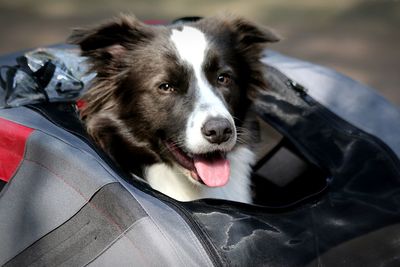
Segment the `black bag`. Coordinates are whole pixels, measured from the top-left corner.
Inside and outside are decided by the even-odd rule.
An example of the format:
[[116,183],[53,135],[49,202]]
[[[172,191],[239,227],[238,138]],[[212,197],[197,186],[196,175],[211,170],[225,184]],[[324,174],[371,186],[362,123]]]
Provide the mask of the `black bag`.
[[[370,89],[328,69],[281,55],[267,50],[264,58],[269,90],[260,93],[253,106],[261,122],[273,127],[282,137],[281,141],[261,159],[255,168],[253,177],[261,206],[211,199],[188,202],[178,202],[152,189],[146,184],[123,173],[100,151],[90,142],[76,114],[74,102],[36,102],[17,107],[0,109],[0,158],[13,159],[14,165],[0,165],[3,188],[0,195],[0,266],[51,265],[113,265],[218,266],[357,266],[398,265],[400,229],[400,172],[398,139],[400,112]],[[276,178],[289,177],[285,184],[276,183]],[[351,99],[359,101],[357,105],[346,105]],[[367,119],[364,108],[373,112]]]

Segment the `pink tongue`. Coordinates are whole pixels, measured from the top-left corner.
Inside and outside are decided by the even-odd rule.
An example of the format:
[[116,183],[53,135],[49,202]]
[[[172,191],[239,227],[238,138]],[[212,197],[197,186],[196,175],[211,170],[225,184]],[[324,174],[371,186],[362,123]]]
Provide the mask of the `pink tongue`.
[[194,157],[194,164],[198,174],[203,182],[210,187],[217,187],[225,185],[228,181],[230,173],[230,164],[228,160],[222,157],[217,159],[207,160],[203,158],[199,157]]

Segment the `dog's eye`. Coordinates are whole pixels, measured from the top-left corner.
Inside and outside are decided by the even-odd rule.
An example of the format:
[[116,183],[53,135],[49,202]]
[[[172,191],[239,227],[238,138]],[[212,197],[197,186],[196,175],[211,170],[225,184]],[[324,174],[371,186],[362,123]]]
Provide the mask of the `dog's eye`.
[[158,88],[164,92],[174,92],[175,90],[173,86],[171,84],[167,83],[164,83],[160,85],[159,86]]
[[221,74],[217,77],[217,81],[220,85],[224,86],[227,86],[231,84],[232,80],[231,76],[229,74],[223,73],[225,74]]

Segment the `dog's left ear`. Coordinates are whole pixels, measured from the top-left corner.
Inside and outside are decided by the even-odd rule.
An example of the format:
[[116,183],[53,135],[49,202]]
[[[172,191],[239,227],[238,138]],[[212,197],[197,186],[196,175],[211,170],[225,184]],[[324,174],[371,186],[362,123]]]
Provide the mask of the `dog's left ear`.
[[279,41],[280,37],[270,29],[262,25],[257,24],[240,17],[230,18],[229,25],[230,23],[231,27],[236,34],[238,43],[244,48],[249,47],[255,45],[264,45],[267,43],[271,43]]
[[279,41],[280,37],[270,29],[262,25],[259,25],[246,19],[239,17],[231,17],[227,16],[225,23],[233,34],[235,41],[235,47],[239,55],[242,55],[245,62],[247,63],[249,84],[248,83],[247,94],[248,99],[253,100],[257,97],[257,92],[260,90],[265,90],[268,86],[264,76],[265,68],[264,64],[261,61],[262,54],[264,50],[269,43],[273,43]]

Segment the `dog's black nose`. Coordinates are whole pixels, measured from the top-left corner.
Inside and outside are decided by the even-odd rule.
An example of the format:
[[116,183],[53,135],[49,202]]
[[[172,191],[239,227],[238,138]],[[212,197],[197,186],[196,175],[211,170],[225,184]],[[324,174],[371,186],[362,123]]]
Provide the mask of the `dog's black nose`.
[[221,144],[222,143],[227,141],[231,138],[233,131],[233,127],[229,120],[225,119],[227,118],[222,118],[218,117],[220,118],[212,118],[206,121],[206,122],[201,129],[203,136],[211,143]]

